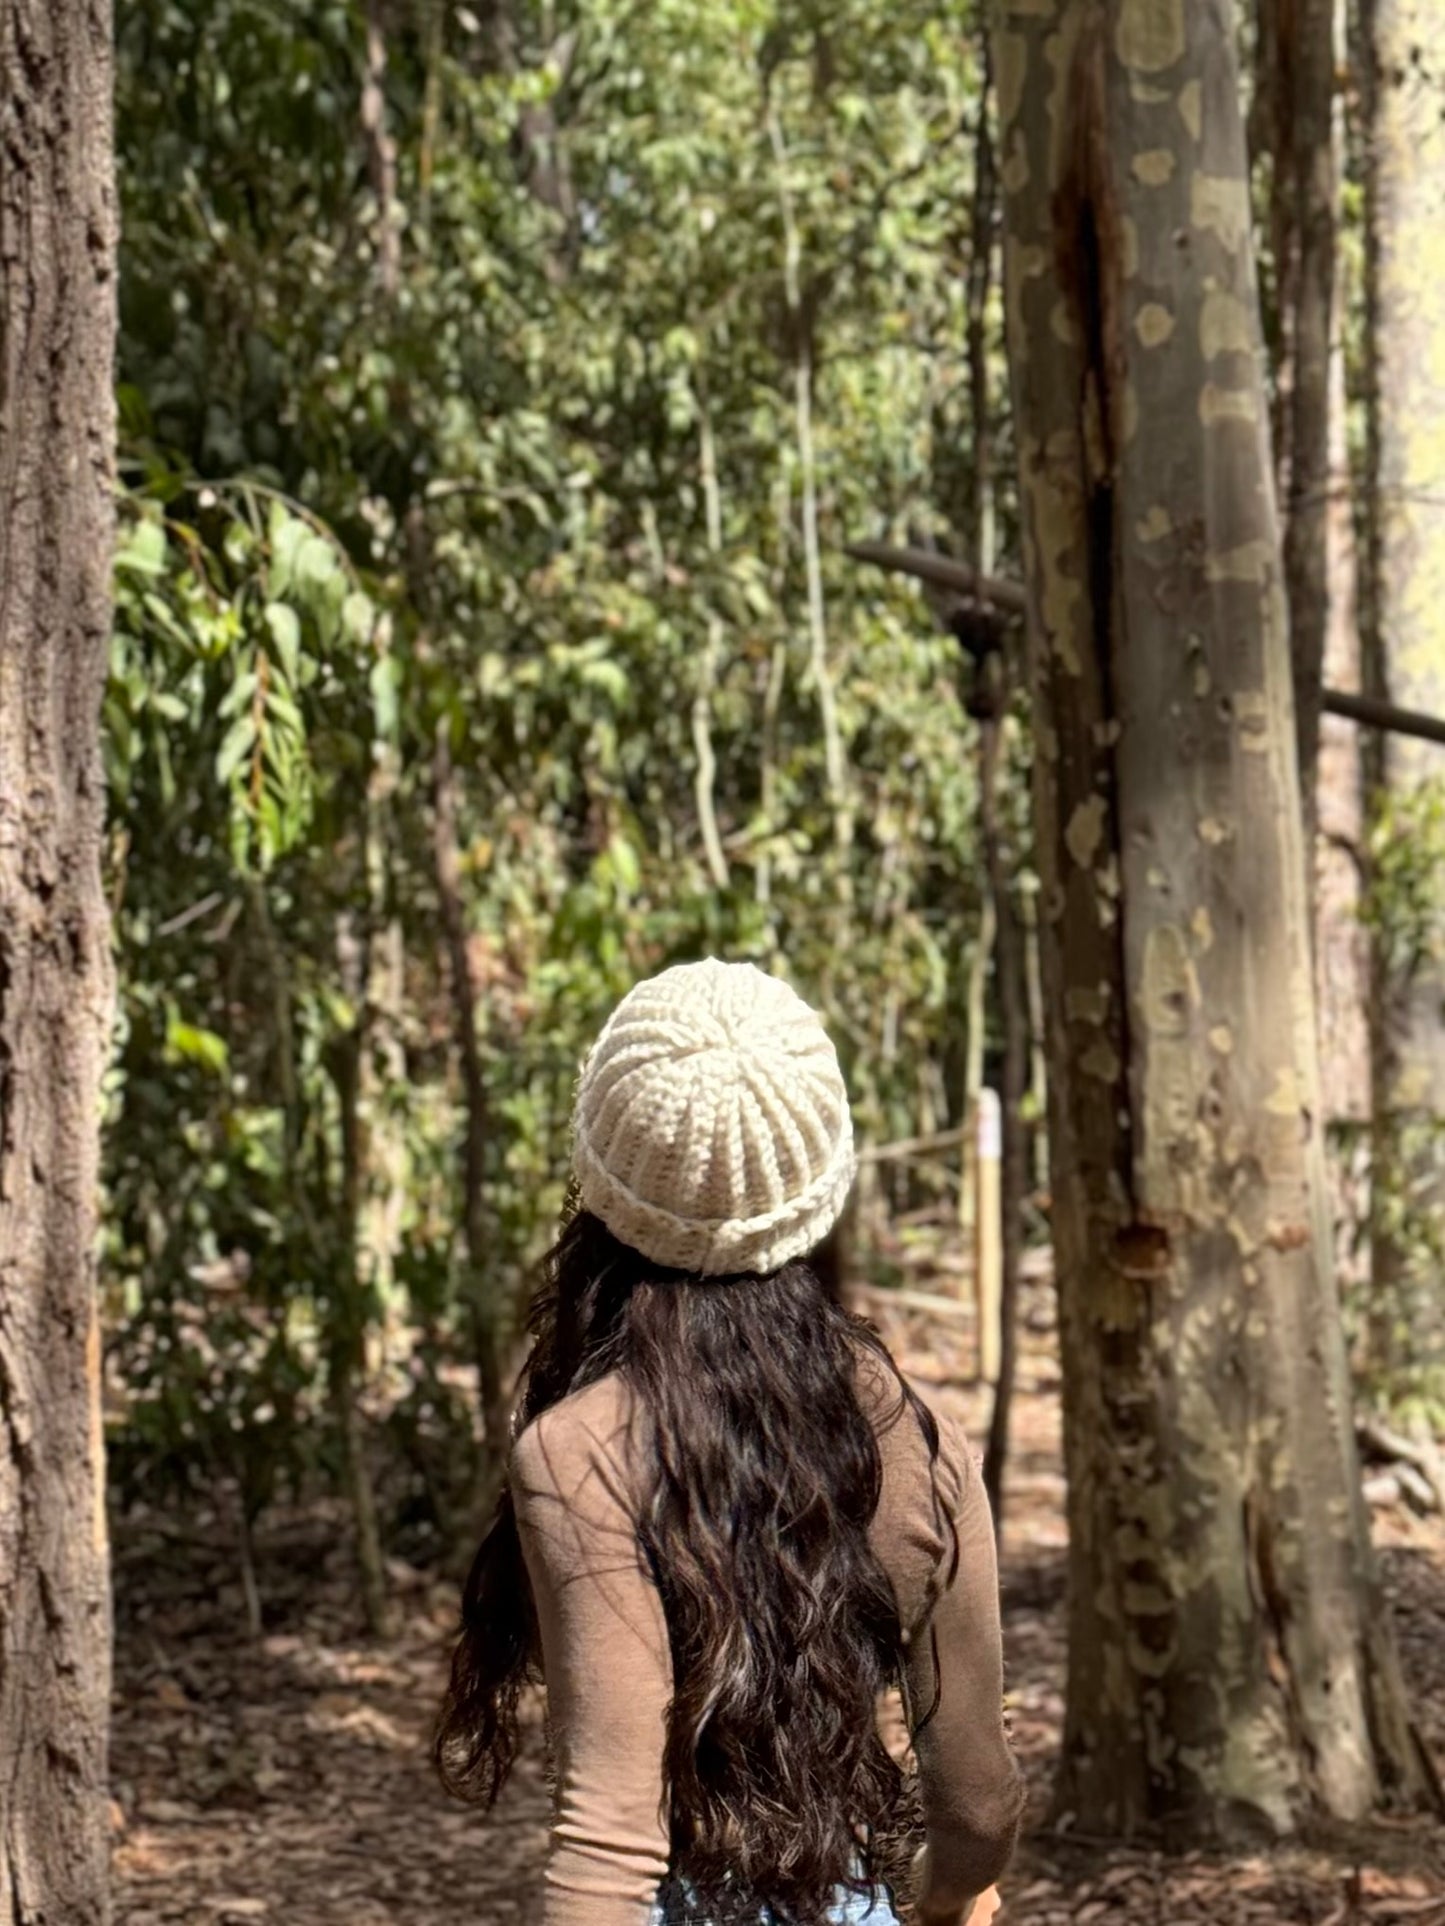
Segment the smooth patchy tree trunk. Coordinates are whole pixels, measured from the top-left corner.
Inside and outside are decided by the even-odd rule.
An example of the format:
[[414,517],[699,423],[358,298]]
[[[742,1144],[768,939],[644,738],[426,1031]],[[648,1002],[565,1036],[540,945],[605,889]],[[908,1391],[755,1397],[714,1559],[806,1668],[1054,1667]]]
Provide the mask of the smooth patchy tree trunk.
[[[1366,653],[1373,690],[1401,706],[1445,717],[1445,652],[1440,625],[1445,602],[1445,128],[1438,85],[1416,56],[1439,45],[1440,9],[1424,0],[1361,0],[1360,21],[1366,85],[1367,285],[1370,420],[1365,558]],[[1436,954],[1407,969],[1382,949],[1375,962],[1374,1110],[1376,1191],[1380,1199],[1372,1245],[1381,1365],[1388,1374],[1445,1391],[1445,1268],[1420,1235],[1399,1235],[1397,1205],[1407,1195],[1416,1227],[1438,1226],[1445,1211],[1445,960]],[[1402,799],[1422,780],[1445,773],[1438,749],[1393,735],[1383,743],[1376,773]]]
[[1006,219],[1006,303],[1030,600],[1042,934],[1048,995],[1054,1225],[1062,1335],[1070,1542],[1069,1689],[1059,1798],[1084,1831],[1212,1833],[1242,1822],[1286,1828],[1307,1806],[1354,1818],[1388,1794],[1417,1797],[1423,1783],[1375,1579],[1355,1455],[1325,1199],[1291,675],[1251,246],[1248,178],[1233,51],[1233,10],[1221,0],[1013,0],[999,9],[995,46]]
[[95,1253],[101,1087],[112,1009],[109,931],[100,870],[104,804],[98,720],[108,655],[113,510],[115,230],[111,124],[111,18],[106,0],[0,0],[0,715],[0,1926],[93,1926],[108,1919],[106,1757],[111,1645]]

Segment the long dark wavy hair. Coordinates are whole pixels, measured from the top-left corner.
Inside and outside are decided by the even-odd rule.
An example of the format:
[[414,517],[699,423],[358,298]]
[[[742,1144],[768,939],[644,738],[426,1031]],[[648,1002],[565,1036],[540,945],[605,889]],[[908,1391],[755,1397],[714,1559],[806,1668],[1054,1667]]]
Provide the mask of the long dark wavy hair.
[[[640,1401],[646,1443],[636,1525],[640,1555],[659,1588],[671,1644],[674,1684],[663,1760],[673,1877],[669,1917],[721,1920],[768,1905],[784,1926],[810,1926],[824,1917],[839,1885],[873,1888],[897,1867],[882,1841],[899,1836],[906,1780],[876,1731],[877,1694],[900,1679],[903,1639],[896,1599],[867,1535],[880,1498],[881,1464],[875,1424],[858,1400],[858,1366],[869,1354],[897,1386],[897,1401],[881,1422],[915,1419],[936,1462],[939,1438],[932,1416],[905,1384],[877,1333],[840,1303],[835,1244],[766,1276],[694,1279],[653,1265],[585,1212],[574,1214],[551,1253],[528,1321],[533,1342],[518,1403],[521,1425],[610,1372],[622,1374]],[[520,1692],[539,1675],[536,1619],[510,1494],[505,1488],[464,1588],[462,1623],[434,1752],[445,1785],[459,1796],[490,1807],[506,1780],[518,1749]]]

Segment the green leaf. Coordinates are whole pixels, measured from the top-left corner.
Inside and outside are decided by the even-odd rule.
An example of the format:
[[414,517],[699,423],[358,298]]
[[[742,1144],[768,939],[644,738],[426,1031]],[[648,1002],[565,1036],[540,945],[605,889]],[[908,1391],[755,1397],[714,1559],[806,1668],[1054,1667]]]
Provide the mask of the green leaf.
[[222,700],[218,712],[222,718],[233,717],[249,706],[254,696],[259,679],[255,669],[248,664],[240,672]]
[[332,543],[309,529],[298,545],[295,553],[294,568],[297,589],[302,592],[319,590],[333,582],[341,572],[336,552]]
[[399,714],[400,668],[395,655],[387,654],[377,658],[371,671],[369,682],[373,716],[373,725],[377,735],[385,740],[394,740],[398,734]]
[[267,691],[266,706],[268,715],[277,726],[286,730],[298,741],[304,736],[304,727],[299,709],[285,682],[278,679],[272,681]]
[[229,784],[254,747],[256,739],[255,724],[248,710],[233,721],[222,742],[216,761],[216,779],[223,785]]
[[112,685],[104,700],[103,709],[104,732],[108,753],[113,760],[112,781],[116,779],[117,769],[127,769],[134,759],[134,725],[124,695]]
[[375,620],[375,607],[370,597],[358,590],[353,589],[346,596],[342,606],[342,626],[345,637],[354,643],[364,643],[370,639]]
[[626,673],[619,663],[608,660],[585,663],[582,667],[580,678],[583,685],[602,694],[613,704],[620,707],[628,700],[629,685]]
[[634,844],[619,832],[614,834],[610,840],[607,851],[614,878],[620,890],[627,895],[634,894],[641,882],[641,867],[638,852]]
[[128,537],[118,550],[116,557],[116,567],[137,576],[154,577],[164,574],[167,548],[166,535],[161,521],[151,513],[143,516],[133,525]]
[[191,1062],[215,1074],[222,1074],[229,1065],[229,1052],[227,1042],[217,1033],[185,1022],[172,1013],[167,1023],[166,1046],[172,1056]]
[[272,601],[284,595],[296,580],[298,554],[304,542],[310,538],[310,532],[305,523],[290,514],[282,504],[273,502],[270,509],[268,533],[270,552],[270,565],[268,573],[268,593]]
[[294,685],[298,679],[301,632],[299,618],[294,609],[284,603],[272,601],[267,604],[264,611],[264,618],[286,677]]

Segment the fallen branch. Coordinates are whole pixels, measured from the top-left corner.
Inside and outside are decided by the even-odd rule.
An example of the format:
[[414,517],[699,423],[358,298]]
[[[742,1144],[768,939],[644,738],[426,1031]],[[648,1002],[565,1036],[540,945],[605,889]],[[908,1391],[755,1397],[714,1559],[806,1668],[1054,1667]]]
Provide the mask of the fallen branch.
[[[1412,1438],[1396,1431],[1377,1416],[1371,1415],[1357,1419],[1356,1432],[1360,1446],[1376,1458],[1390,1462],[1391,1469],[1407,1496],[1413,1483],[1417,1496],[1421,1482],[1427,1486],[1432,1499],[1427,1509],[1445,1509],[1445,1452],[1432,1441]],[[1402,1475],[1407,1472],[1413,1473],[1413,1479]]]

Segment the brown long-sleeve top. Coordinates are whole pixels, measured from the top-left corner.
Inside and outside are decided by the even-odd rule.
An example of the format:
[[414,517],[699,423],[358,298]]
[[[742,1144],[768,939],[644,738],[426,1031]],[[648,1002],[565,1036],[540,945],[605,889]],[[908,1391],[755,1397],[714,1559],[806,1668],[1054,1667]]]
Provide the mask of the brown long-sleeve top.
[[[511,1480],[522,1544],[538,1612],[557,1771],[557,1799],[542,1926],[643,1926],[668,1869],[669,1841],[663,1793],[664,1733],[672,1686],[670,1650],[661,1601],[640,1556],[636,1532],[640,1454],[638,1410],[625,1380],[613,1375],[562,1401],[523,1430],[512,1451]],[[920,1716],[937,1707],[915,1739],[929,1847],[926,1902],[940,1916],[992,1885],[1012,1853],[1023,1799],[1003,1724],[1001,1643],[992,1523],[978,1471],[958,1427],[941,1415],[937,1503],[924,1437],[875,1362],[860,1367],[859,1394],[878,1432],[883,1476],[872,1538],[908,1631],[907,1697]],[[939,1503],[952,1515],[960,1550],[955,1574],[948,1584],[950,1551]]]

